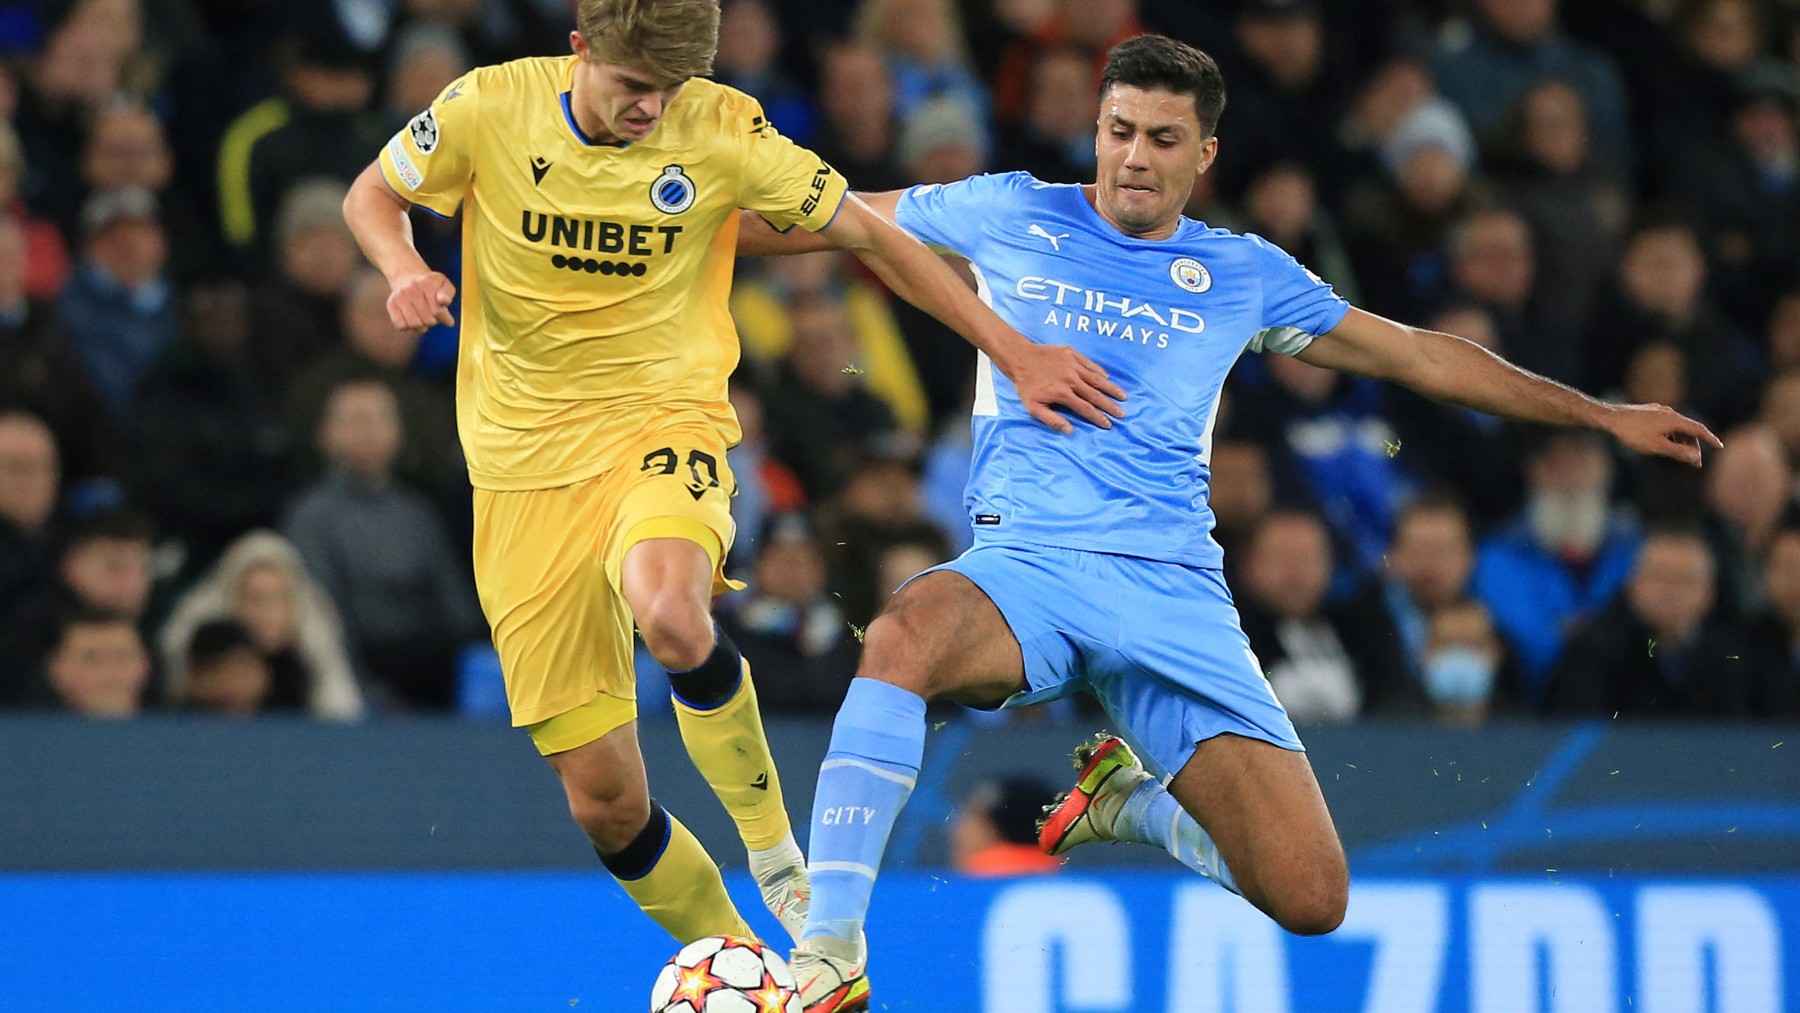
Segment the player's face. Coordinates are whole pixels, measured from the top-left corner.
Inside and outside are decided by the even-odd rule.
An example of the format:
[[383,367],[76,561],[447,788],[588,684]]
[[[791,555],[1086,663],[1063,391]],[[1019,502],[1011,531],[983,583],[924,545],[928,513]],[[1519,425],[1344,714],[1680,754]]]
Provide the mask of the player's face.
[[1209,168],[1217,151],[1217,139],[1203,134],[1192,95],[1116,84],[1102,97],[1096,142],[1097,168],[1095,203],[1102,215],[1127,234],[1156,239],[1172,234],[1198,176]]
[[646,139],[659,123],[667,107],[679,93],[686,80],[666,81],[645,67],[633,64],[613,64],[601,62],[578,33],[571,33],[572,46],[581,59],[576,64],[574,98],[583,106],[576,114],[585,129],[596,124],[600,131],[596,140],[635,142]]

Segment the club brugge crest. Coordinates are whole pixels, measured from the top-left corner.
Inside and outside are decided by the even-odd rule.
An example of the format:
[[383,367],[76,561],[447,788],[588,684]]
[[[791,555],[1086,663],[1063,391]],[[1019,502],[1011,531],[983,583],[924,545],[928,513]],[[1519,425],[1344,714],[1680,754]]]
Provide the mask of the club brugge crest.
[[665,168],[662,174],[650,186],[650,199],[656,209],[666,214],[678,214],[690,209],[696,198],[696,188],[694,182],[686,175],[680,165],[672,165]]
[[1197,260],[1190,258],[1180,258],[1172,262],[1170,269],[1170,275],[1175,284],[1186,291],[1197,294],[1207,292],[1212,284],[1212,279],[1208,270]]

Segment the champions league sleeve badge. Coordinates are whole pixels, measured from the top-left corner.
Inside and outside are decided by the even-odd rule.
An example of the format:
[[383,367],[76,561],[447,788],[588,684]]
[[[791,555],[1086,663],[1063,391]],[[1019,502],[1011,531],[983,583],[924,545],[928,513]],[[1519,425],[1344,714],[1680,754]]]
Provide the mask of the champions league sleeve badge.
[[428,155],[434,151],[439,141],[439,131],[433,111],[428,108],[412,119],[408,126],[412,140],[421,154]]
[[697,195],[695,184],[684,172],[681,165],[666,166],[663,172],[650,186],[649,195],[651,202],[656,209],[666,214],[679,214],[689,209],[693,204]]

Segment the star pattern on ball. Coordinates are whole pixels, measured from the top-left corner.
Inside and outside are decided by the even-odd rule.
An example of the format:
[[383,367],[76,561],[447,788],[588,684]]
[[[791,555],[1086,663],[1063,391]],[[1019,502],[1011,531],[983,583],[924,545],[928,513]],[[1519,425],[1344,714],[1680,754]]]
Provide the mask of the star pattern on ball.
[[785,1013],[787,1000],[794,994],[789,990],[784,989],[774,980],[773,976],[765,972],[762,985],[756,992],[746,993],[747,997],[757,1004],[757,1013]]
[[705,998],[713,989],[723,986],[722,982],[711,974],[708,966],[704,965],[691,968],[679,968],[677,986],[670,999],[670,1005],[686,999],[695,1010],[704,1008]]

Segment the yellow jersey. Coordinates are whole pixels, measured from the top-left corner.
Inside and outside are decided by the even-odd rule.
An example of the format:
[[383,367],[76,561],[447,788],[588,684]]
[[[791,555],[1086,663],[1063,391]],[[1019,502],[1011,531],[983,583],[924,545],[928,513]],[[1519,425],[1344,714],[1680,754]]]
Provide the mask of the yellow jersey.
[[647,139],[629,144],[598,144],[582,134],[569,104],[577,56],[525,59],[477,69],[455,82],[390,140],[378,158],[383,177],[401,197],[446,217],[462,207],[461,347],[457,379],[458,426],[473,485],[490,491],[550,488],[586,480],[617,466],[616,450],[650,428],[697,418],[717,426],[728,447],[742,437],[727,397],[727,381],[739,359],[739,341],[728,309],[739,208],[757,212],[781,230],[797,225],[816,231],[829,223],[848,193],[842,174],[772,129],[755,98],[707,79],[689,80]]

